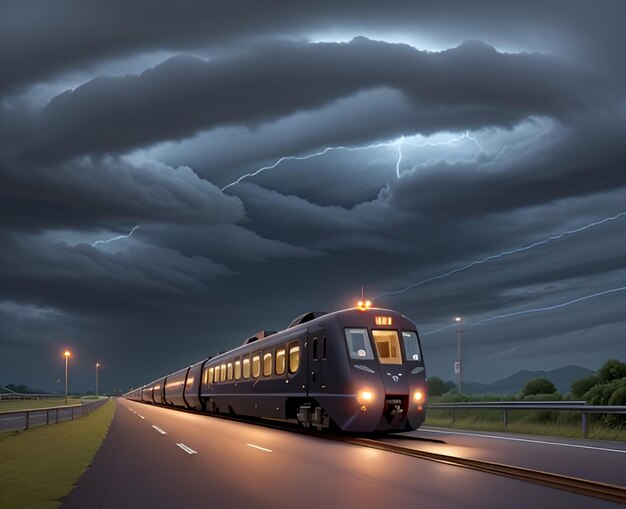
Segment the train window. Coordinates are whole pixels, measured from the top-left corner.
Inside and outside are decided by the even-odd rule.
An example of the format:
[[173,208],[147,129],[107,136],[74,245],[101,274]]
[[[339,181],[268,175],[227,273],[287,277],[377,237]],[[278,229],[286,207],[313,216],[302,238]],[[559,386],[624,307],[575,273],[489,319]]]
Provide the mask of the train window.
[[256,352],[253,356],[252,361],[252,376],[257,379],[260,375],[260,354]]
[[284,375],[286,368],[286,347],[282,346],[277,348],[276,353],[276,360],[275,373],[278,375]]
[[315,337],[312,342],[312,354],[313,360],[317,360],[317,351],[318,339],[319,338]]
[[222,364],[220,367],[220,381],[225,381],[226,379],[226,364]]
[[232,380],[233,378],[233,366],[232,362],[229,362],[227,365],[227,380]]
[[298,342],[292,342],[289,346],[289,372],[293,374],[297,371],[299,367],[300,353],[300,347]]
[[402,334],[404,343],[406,360],[411,360],[420,361],[420,352],[418,338],[416,332],[410,331],[403,331]]
[[380,363],[383,364],[402,364],[402,360],[399,341],[397,331],[393,330],[372,330],[372,333],[376,347]]
[[235,380],[237,380],[241,379],[241,361],[238,359],[237,359],[234,364],[234,376]]
[[208,373],[207,384],[212,384],[214,380],[213,381],[214,368],[212,367],[208,369]]
[[272,372],[272,357],[273,357],[271,352],[266,352],[265,354],[264,352],[263,363],[263,375],[267,377],[267,376],[271,376]]
[[350,356],[352,359],[363,360],[373,360],[374,356],[368,334],[367,329],[346,328],[345,334]]
[[248,355],[246,355],[243,359],[243,378],[245,379],[249,379],[250,377],[250,359]]
[[326,360],[327,356],[327,338],[328,337],[324,336],[322,342],[322,360]]
[[[186,382],[186,388],[187,388],[191,387],[194,381],[194,377],[188,377],[187,381]],[[156,390],[156,387],[155,388]]]

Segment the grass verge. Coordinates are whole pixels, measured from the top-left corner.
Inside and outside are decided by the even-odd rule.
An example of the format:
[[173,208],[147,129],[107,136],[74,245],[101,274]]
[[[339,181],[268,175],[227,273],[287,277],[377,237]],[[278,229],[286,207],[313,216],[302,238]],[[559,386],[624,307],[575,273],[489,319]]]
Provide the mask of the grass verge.
[[[57,407],[65,405],[65,397],[57,399],[24,400],[8,401],[4,401],[0,402],[0,412],[25,410],[32,409]],[[82,400],[78,398],[68,398],[68,405],[78,405],[82,403]]]
[[107,432],[115,411],[115,404],[109,400],[101,407],[83,418],[58,424],[39,427],[24,431],[3,433],[0,437],[0,493],[2,493],[2,508],[7,509],[49,509],[59,507],[61,498],[68,494],[89,465],[100,446]]
[[[581,421],[580,415],[556,415],[556,412],[548,412],[540,411],[531,416],[529,412],[519,411],[509,411],[509,419],[505,428],[502,417],[502,411],[483,411],[457,410],[456,417],[453,424],[450,410],[442,410],[429,409],[426,420],[425,425],[429,426],[468,430],[505,432],[559,437],[582,438]],[[626,430],[607,426],[598,416],[589,416],[588,438],[592,439],[622,441],[626,441]],[[544,416],[538,416],[541,412]]]

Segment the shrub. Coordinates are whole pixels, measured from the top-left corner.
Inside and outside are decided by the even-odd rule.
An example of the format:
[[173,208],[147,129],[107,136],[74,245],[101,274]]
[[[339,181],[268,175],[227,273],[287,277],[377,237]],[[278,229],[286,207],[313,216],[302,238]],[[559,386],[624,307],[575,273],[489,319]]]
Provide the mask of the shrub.
[[573,382],[571,386],[571,391],[573,399],[579,400],[583,398],[585,394],[594,386],[599,383],[599,378],[597,374],[592,374],[594,375],[587,376]]
[[598,377],[600,383],[604,383],[609,382],[614,380],[618,380],[626,377],[626,363],[620,361],[616,359],[608,359],[605,363],[598,371]]
[[552,381],[551,381],[545,377],[538,377],[530,380],[525,384],[520,393],[520,399],[523,399],[527,396],[539,394],[551,394],[556,392],[556,388]]
[[440,396],[447,392],[446,386],[442,379],[435,377],[429,377],[427,381],[428,387],[428,395],[431,397],[436,396]]

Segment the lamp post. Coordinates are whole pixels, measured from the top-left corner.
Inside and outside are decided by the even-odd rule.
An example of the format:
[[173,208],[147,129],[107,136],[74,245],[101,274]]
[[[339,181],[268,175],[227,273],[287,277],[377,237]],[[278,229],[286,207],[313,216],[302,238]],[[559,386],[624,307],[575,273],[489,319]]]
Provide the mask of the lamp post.
[[65,405],[69,404],[68,403],[68,364],[69,358],[71,354],[68,349],[63,354],[65,358]]
[[98,361],[95,366],[96,370],[96,397],[98,397],[99,393],[99,369],[101,366],[101,365]]
[[462,317],[456,317],[455,320],[457,323],[457,341],[458,345],[457,358],[457,362],[455,366],[455,371],[457,375],[457,391],[460,395],[462,391],[462,351],[461,347],[462,333]]

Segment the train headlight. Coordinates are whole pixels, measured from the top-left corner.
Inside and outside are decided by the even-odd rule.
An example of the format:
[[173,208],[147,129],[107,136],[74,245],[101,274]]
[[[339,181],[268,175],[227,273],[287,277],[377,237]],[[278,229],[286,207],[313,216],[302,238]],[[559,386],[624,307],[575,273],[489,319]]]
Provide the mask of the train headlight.
[[373,402],[374,398],[374,393],[370,390],[364,389],[366,390],[362,390],[357,393],[357,400],[360,405],[367,405]]
[[413,400],[415,403],[420,404],[422,403],[424,398],[423,394],[420,390],[416,390],[413,395]]

